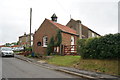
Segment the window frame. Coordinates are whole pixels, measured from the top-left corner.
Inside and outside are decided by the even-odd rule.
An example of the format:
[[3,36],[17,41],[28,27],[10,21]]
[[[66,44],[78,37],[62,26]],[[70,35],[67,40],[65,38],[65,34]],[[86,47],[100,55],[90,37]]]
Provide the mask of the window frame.
[[47,47],[48,45],[48,37],[47,36],[43,36],[43,47]]

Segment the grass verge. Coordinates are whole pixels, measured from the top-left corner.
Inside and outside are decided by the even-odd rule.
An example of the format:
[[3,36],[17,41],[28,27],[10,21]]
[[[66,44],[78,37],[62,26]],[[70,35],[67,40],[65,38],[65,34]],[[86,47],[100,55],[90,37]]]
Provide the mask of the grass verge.
[[80,56],[54,56],[46,61],[48,62],[48,63],[60,66],[64,66],[71,67],[74,63],[78,63],[80,59]]
[[118,70],[118,61],[116,60],[104,60],[90,59],[81,59],[81,57],[79,56],[54,56],[46,61],[50,64],[52,64],[60,66],[73,67],[79,69],[89,70],[92,71],[105,73],[113,75],[119,75]]

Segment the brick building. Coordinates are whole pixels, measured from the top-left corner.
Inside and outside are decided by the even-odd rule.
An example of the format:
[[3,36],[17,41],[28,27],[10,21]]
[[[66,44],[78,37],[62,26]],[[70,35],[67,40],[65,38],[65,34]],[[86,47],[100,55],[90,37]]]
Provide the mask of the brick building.
[[[64,25],[60,25],[62,24],[57,23],[57,17],[54,13],[51,18],[51,20],[47,19],[46,18],[35,33],[33,37],[33,49],[34,53],[45,54],[46,54],[46,52],[47,46],[52,36],[55,37],[57,33],[58,30],[61,30],[62,40],[62,44],[63,46],[61,50],[63,51],[61,52],[65,54],[76,53],[76,44],[78,39],[88,38],[92,37],[96,37],[100,36],[100,35],[87,27],[82,24],[80,20],[75,20],[71,19],[67,24],[66,26]],[[57,52],[60,52],[60,48],[57,47],[56,50],[57,48]]]
[[57,22],[57,17],[54,13],[52,17],[51,16],[52,20],[46,19],[44,21],[40,26],[36,32],[35,33],[33,37],[33,49],[34,53],[45,54],[46,54],[46,49],[49,42],[52,36],[55,37],[57,33],[58,30],[61,30],[62,40],[62,45],[76,45],[76,41],[77,41],[79,35],[78,35],[76,31],[66,26],[62,25],[58,23]]
[[97,33],[89,28],[82,24],[80,20],[76,20],[72,19],[67,23],[66,27],[67,26],[76,31],[77,33],[78,35],[79,33],[79,38],[81,39],[85,38],[98,37],[101,35]]
[[[25,34],[21,36],[19,36],[18,46],[19,45],[21,47],[30,47],[30,34],[23,33]],[[31,46],[33,43],[33,32],[31,35]]]

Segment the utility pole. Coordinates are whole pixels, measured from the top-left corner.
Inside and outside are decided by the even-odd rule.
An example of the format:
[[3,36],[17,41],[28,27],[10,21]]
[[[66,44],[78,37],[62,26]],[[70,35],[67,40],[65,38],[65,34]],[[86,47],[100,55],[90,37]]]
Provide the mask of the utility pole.
[[31,30],[32,18],[32,8],[30,8],[30,48],[31,46]]

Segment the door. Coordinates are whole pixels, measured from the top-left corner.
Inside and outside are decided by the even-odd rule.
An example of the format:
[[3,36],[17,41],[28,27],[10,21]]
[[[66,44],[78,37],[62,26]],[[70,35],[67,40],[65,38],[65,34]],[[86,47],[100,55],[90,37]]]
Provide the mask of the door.
[[72,46],[72,45],[76,45],[74,44],[75,42],[74,36],[71,36],[71,48],[71,52],[74,52],[74,46]]

